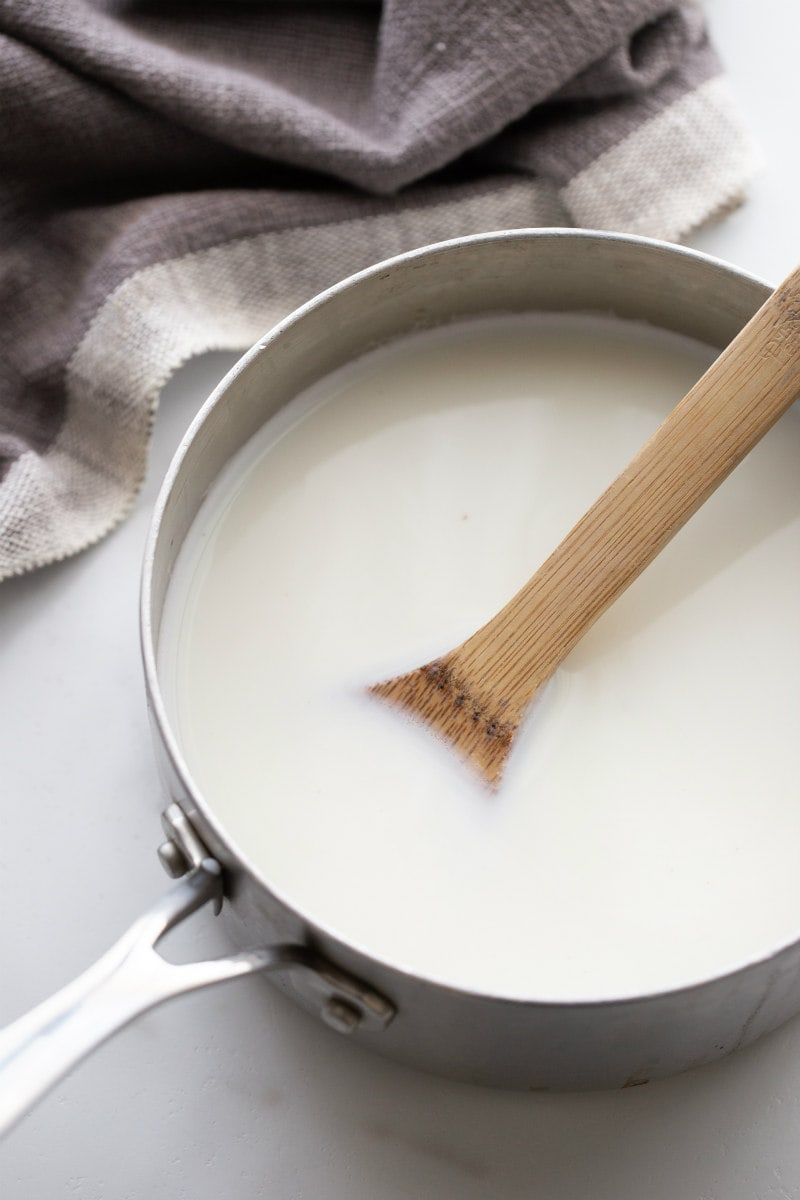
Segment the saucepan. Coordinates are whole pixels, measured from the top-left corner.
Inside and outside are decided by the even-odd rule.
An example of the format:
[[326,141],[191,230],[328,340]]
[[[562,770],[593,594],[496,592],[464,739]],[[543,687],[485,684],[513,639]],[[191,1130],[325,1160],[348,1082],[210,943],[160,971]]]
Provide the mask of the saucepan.
[[[724,263],[678,247],[635,237],[561,229],[500,232],[450,241],[396,257],[343,281],[293,313],[250,350],[222,381],[189,429],[168,472],[154,515],[144,563],[141,608],[143,658],[155,745],[167,791],[163,820],[166,837],[158,852],[174,887],[88,972],[0,1034],[0,1122],[6,1128],[81,1057],[132,1018],[174,995],[260,971],[331,1028],[387,1057],[442,1075],[488,1085],[532,1090],[620,1088],[714,1060],[773,1029],[800,1010],[800,913],[797,939],[690,986],[643,995],[572,1002],[511,998],[490,989],[479,993],[445,985],[358,947],[287,902],[233,837],[192,780],[165,704],[157,657],[165,599],[177,555],[204,497],[227,463],[273,413],[311,383],[382,342],[411,330],[473,315],[538,310],[612,312],[724,347],[770,294],[767,285]],[[203,906],[214,907],[228,927],[233,953],[218,960],[176,966],[166,962],[154,947],[163,933]]]

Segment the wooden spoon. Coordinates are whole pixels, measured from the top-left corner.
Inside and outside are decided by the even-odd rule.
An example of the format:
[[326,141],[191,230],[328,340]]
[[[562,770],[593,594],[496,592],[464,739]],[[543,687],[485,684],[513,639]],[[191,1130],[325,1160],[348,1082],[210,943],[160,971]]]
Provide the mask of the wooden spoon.
[[524,711],[534,696],[600,615],[634,580],[800,394],[800,267],[778,288],[528,582],[497,615],[453,651],[409,673],[372,686],[370,691],[415,715],[459,752],[488,784],[496,789]]

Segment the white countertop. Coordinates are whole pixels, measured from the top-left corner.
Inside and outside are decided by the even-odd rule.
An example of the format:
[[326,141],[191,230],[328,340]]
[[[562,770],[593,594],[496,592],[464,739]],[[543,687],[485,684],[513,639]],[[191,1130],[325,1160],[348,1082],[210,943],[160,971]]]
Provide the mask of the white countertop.
[[[542,1198],[608,1200],[789,1200],[800,1195],[800,1018],[743,1052],[683,1076],[621,1092],[546,1096],[491,1091],[443,1081],[379,1060],[318,1025],[257,979],[196,994],[150,1014],[112,1040],[60,1085],[0,1146],[0,1194],[4,1200],[160,1200],[274,1197],[278,1200]],[[156,859],[162,794],[151,749],[139,660],[137,606],[140,561],[152,505],[173,449],[202,398],[234,359],[216,354],[187,366],[165,391],[148,480],[131,519],[114,535],[78,559],[0,588],[0,741],[3,827],[0,874],[4,911],[0,929],[0,1023],[6,1022],[80,972],[165,890],[166,880]],[[765,166],[745,207],[688,242],[775,282],[800,260],[800,172],[794,79],[800,34],[800,8],[790,0],[743,5],[710,0],[706,5],[714,37],[764,154]],[[220,953],[229,947],[209,913],[175,935],[176,955]]]

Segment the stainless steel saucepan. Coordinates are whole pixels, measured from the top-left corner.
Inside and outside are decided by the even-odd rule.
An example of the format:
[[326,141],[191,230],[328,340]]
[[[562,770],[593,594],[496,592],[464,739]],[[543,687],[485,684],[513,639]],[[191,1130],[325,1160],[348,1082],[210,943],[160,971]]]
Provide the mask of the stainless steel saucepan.
[[[473,993],[442,985],[405,969],[403,963],[366,955],[279,898],[193,784],[163,702],[156,655],[165,596],[177,554],[204,496],[229,459],[276,410],[315,380],[370,348],[406,331],[464,316],[534,310],[611,312],[693,336],[721,348],[735,335],[770,293],[767,286],[733,267],[678,247],[637,238],[570,230],[511,231],[461,239],[400,256],[347,279],[296,311],[246,354],[220,384],[188,431],[170,468],[155,512],[144,565],[141,612],[143,654],[154,736],[168,794],[160,856],[168,872],[181,881],[87,973],[0,1034],[0,1129],[8,1127],[80,1058],[132,1018],[174,995],[254,972],[268,972],[298,1002],[333,1028],[389,1057],[441,1074],[481,1083],[524,1089],[617,1088],[705,1063],[753,1041],[800,1010],[800,912],[797,940],[691,987],[615,1000],[562,1003]],[[171,966],[154,949],[162,934],[206,903],[221,909],[234,946],[248,948],[212,962]]]

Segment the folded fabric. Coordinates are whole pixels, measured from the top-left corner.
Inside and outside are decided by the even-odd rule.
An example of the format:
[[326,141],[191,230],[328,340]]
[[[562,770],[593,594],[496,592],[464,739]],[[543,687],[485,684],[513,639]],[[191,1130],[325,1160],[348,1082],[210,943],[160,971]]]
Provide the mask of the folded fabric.
[[368,3],[140,3],[122,0],[0,0],[0,579],[64,557],[96,541],[128,512],[144,474],[149,434],[160,389],[179,363],[204,350],[245,348],[294,306],[338,279],[381,258],[433,241],[498,228],[570,224],[674,238],[739,201],[754,160],[696,5],[653,0],[389,0],[381,7]]

